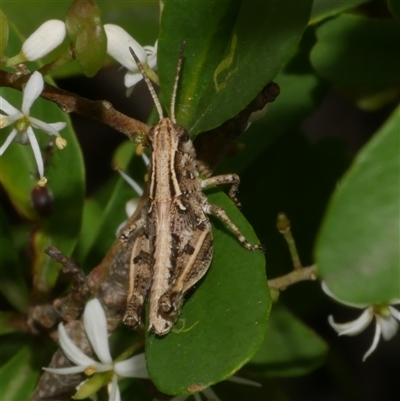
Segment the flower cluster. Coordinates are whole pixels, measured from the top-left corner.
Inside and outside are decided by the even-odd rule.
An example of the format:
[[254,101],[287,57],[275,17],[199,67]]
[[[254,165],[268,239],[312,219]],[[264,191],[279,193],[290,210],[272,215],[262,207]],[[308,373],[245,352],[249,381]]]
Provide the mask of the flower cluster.
[[[157,40],[154,46],[142,46],[121,27],[113,24],[105,24],[104,27],[107,39],[107,53],[128,70],[125,76],[125,85],[128,89],[128,93],[132,92],[133,86],[143,78],[129,50],[130,47],[135,52],[151,79],[157,81],[158,79],[154,72],[157,64]],[[64,22],[59,20],[49,20],[44,23],[33,33],[28,38],[23,44],[20,57],[22,60],[35,61],[40,59],[48,54],[60,45],[65,39],[67,32],[66,27]]]
[[394,337],[399,328],[400,312],[391,305],[400,305],[400,299],[393,300],[386,305],[379,305],[357,304],[344,301],[337,298],[327,286],[325,282],[322,282],[322,288],[325,293],[338,302],[348,306],[364,310],[360,316],[356,320],[346,323],[340,324],[335,322],[332,316],[329,316],[328,321],[335,331],[340,335],[344,335],[353,336],[359,334],[367,328],[374,318],[376,323],[375,334],[371,346],[364,355],[363,360],[364,361],[374,352],[377,347],[381,336],[386,341],[387,341]]
[[0,157],[4,153],[13,140],[22,144],[30,143],[34,154],[40,178],[38,184],[43,187],[47,181],[44,175],[44,165],[43,160],[38,142],[32,127],[39,129],[52,136],[56,136],[56,144],[59,149],[63,149],[67,143],[65,139],[60,136],[59,132],[66,126],[66,122],[58,122],[49,124],[31,116],[30,115],[30,110],[35,100],[39,97],[43,90],[44,82],[42,75],[38,72],[34,72],[29,79],[23,90],[23,97],[21,111],[15,108],[7,100],[0,96],[0,110],[7,115],[0,114],[0,128],[7,127],[13,125],[13,128],[3,144],[0,148]]
[[118,382],[121,378],[131,377],[140,378],[148,378],[144,353],[137,355],[122,361],[113,361],[110,352],[108,341],[107,320],[102,306],[98,299],[93,299],[87,303],[83,316],[83,321],[86,334],[93,349],[99,360],[97,361],[88,356],[77,347],[68,336],[65,328],[62,323],[58,326],[59,342],[61,348],[68,359],[77,366],[62,368],[43,368],[48,372],[61,375],[78,373],[83,372],[87,375],[91,376],[97,373],[108,372],[109,375],[104,376],[106,383],[101,380],[92,385],[86,380],[77,387],[78,392],[75,396],[76,399],[84,398],[93,394],[101,387],[108,383],[109,401],[117,401],[121,400]]

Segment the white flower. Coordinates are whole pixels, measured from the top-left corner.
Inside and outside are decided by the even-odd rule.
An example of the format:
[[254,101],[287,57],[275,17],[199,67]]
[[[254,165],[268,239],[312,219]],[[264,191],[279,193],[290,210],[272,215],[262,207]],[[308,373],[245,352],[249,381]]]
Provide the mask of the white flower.
[[338,302],[348,306],[364,310],[360,316],[355,320],[347,323],[339,324],[334,321],[332,316],[327,317],[330,324],[339,335],[346,335],[353,336],[358,334],[365,330],[375,317],[376,324],[375,333],[371,347],[368,349],[363,358],[363,362],[367,359],[377,347],[381,334],[385,341],[387,341],[394,337],[399,328],[400,312],[391,305],[396,305],[400,304],[400,299],[396,299],[392,301],[387,305],[378,305],[358,304],[346,302],[339,299],[330,291],[325,282],[322,282],[322,289],[326,294]]
[[38,72],[34,72],[29,79],[23,91],[22,107],[20,111],[13,106],[6,100],[0,96],[0,110],[8,115],[0,114],[0,129],[14,124],[14,127],[0,148],[0,156],[4,153],[13,140],[14,141],[24,144],[30,143],[35,157],[40,177],[39,185],[44,186],[48,180],[44,176],[44,165],[39,145],[32,127],[40,129],[49,135],[56,136],[56,144],[59,149],[64,148],[67,143],[65,139],[60,136],[59,131],[66,127],[66,122],[53,123],[49,124],[30,116],[30,109],[35,101],[40,95],[44,86],[43,76]]
[[[202,401],[200,394],[203,394],[206,398],[206,400],[221,401],[220,399],[212,389],[213,388],[209,387],[197,393],[193,394],[195,401]],[[228,378],[227,381],[235,382],[240,384],[251,385],[249,386],[261,387],[261,384],[251,380],[236,376],[231,376],[233,377]],[[185,401],[191,396],[189,395],[187,396],[178,396],[174,397],[168,401]],[[154,401],[158,401],[156,398]]]
[[157,81],[157,75],[152,71],[156,69],[157,59],[157,40],[154,46],[145,46],[143,47],[122,28],[117,25],[111,24],[105,24],[104,27],[107,38],[107,53],[128,70],[125,76],[125,86],[132,91],[133,86],[143,78],[138,68],[136,63],[131,54],[129,48],[132,48],[139,59],[150,78]]
[[22,47],[22,51],[27,61],[35,61],[47,55],[48,54],[62,43],[66,35],[66,27],[64,21],[53,19],[45,22],[33,33],[25,40]]
[[[97,361],[83,353],[72,341],[68,336],[62,322],[58,327],[59,339],[60,347],[69,360],[76,364],[76,366],[61,368],[42,368],[46,371],[56,374],[73,374],[83,372],[88,375],[103,372],[110,372],[111,374],[108,385],[109,397],[109,401],[120,401],[120,392],[118,386],[118,380],[125,377],[148,378],[144,354],[137,355],[125,360],[116,362],[112,360],[108,343],[107,320],[103,309],[98,299],[93,299],[87,303],[83,316],[84,328],[90,343],[99,360]],[[78,389],[84,385],[86,380],[78,386]]]

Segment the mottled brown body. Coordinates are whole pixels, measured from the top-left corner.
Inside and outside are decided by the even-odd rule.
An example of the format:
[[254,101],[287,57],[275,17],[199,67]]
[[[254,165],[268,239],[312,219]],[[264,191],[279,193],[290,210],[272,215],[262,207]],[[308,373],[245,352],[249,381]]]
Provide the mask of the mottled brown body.
[[235,174],[212,177],[204,180],[200,179],[195,160],[196,156],[193,144],[184,128],[176,124],[174,114],[174,105],[179,72],[182,60],[182,50],[178,66],[171,106],[171,118],[163,118],[162,109],[152,87],[136,55],[132,53],[147,83],[155,101],[160,117],[159,123],[153,126],[148,133],[148,140],[151,150],[151,158],[148,188],[148,199],[139,219],[122,233],[121,240],[126,243],[132,235],[136,238],[132,249],[126,313],[123,320],[125,324],[134,328],[141,322],[142,311],[145,300],[149,298],[149,329],[160,335],[165,335],[171,330],[179,315],[183,302],[185,293],[203,277],[211,263],[213,251],[212,231],[208,215],[215,214],[226,223],[245,247],[250,250],[263,249],[258,245],[251,245],[219,206],[209,204],[207,198],[201,190],[207,186],[223,184],[231,184],[230,196],[237,205],[236,193],[240,178]]

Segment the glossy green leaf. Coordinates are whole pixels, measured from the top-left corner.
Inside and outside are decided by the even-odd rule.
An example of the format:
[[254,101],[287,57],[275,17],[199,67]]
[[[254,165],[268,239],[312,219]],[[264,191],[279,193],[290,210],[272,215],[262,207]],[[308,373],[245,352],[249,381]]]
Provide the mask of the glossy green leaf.
[[[264,257],[260,252],[251,252],[242,247],[235,237],[216,219],[212,218],[214,241],[214,257],[209,270],[204,279],[197,285],[183,307],[180,318],[172,331],[164,337],[157,337],[152,334],[147,334],[146,343],[146,357],[150,376],[159,390],[168,394],[190,394],[229,377],[251,359],[260,345],[264,337],[270,305],[269,291],[266,283]],[[255,234],[244,218],[225,195],[219,192],[215,192],[209,196],[210,203],[221,205],[250,242],[256,242]]]
[[4,54],[7,47],[8,41],[8,36],[9,32],[8,21],[6,16],[4,12],[0,8],[0,56],[1,58]]
[[35,386],[39,374],[39,370],[33,370],[30,364],[32,353],[31,348],[25,347],[20,350],[4,365],[0,369],[0,398],[5,401],[11,400],[16,401],[28,400]]
[[283,377],[303,375],[307,374],[322,364],[328,350],[327,344],[314,332],[303,323],[296,318],[290,311],[280,304],[277,304],[273,306],[267,328],[266,335],[261,347],[251,361],[248,367],[257,373],[271,377]]
[[236,155],[226,158],[219,167],[217,171],[241,173],[264,152],[277,138],[297,131],[307,116],[315,109],[326,93],[327,86],[314,73],[308,62],[308,53],[314,42],[314,33],[312,28],[308,28],[301,42],[298,50],[286,66],[274,80],[280,87],[280,93],[276,100],[268,105],[268,112],[262,119],[253,123],[250,127],[238,140],[243,145],[243,149]]
[[66,19],[66,25],[68,34],[72,41],[74,50],[75,56],[85,75],[92,78],[99,70],[103,63],[107,48],[107,40],[103,25],[101,18],[101,14],[100,10],[93,0],[75,0],[68,11]]
[[377,88],[400,84],[400,57],[399,53],[400,43],[400,32],[398,21],[389,19],[372,19],[357,15],[343,14],[321,25],[316,31],[318,41],[312,50],[310,56],[311,63],[318,74],[336,84],[352,86],[363,86]]
[[[0,173],[0,180],[10,200],[18,212],[25,218],[38,224],[35,234],[32,238],[34,254],[33,268],[36,276],[35,281],[37,287],[44,291],[53,285],[60,266],[43,254],[46,247],[52,245],[58,246],[64,253],[70,254],[75,246],[80,229],[83,203],[84,185],[84,172],[83,161],[79,145],[74,133],[69,117],[54,104],[39,97],[31,109],[31,116],[49,123],[64,121],[68,124],[61,132],[62,137],[66,139],[68,144],[64,149],[60,150],[54,144],[53,139],[38,129],[34,129],[41,148],[43,157],[45,161],[45,174],[48,179],[45,194],[40,193],[38,197],[48,205],[43,209],[43,205],[39,208],[35,207],[38,195],[36,184],[38,180],[37,168],[30,145],[23,146],[17,143],[12,143],[1,157],[2,167]],[[17,108],[21,107],[22,95],[19,91],[8,88],[0,88],[1,95]],[[15,53],[21,46],[22,40],[15,31],[10,30],[10,46]],[[11,127],[0,130],[1,143],[3,143]]]
[[77,245],[74,251],[74,258],[79,261],[84,261],[96,237],[98,229],[101,223],[101,219],[98,217],[102,215],[103,210],[97,202],[93,199],[86,199],[84,203],[82,223],[81,230],[78,241]]
[[334,16],[352,8],[356,7],[364,3],[370,2],[372,0],[314,0],[309,23],[312,24],[318,23],[324,19]]
[[393,16],[397,18],[398,19],[400,19],[400,2],[397,0],[387,0],[388,7]]
[[295,50],[308,20],[312,2],[308,1],[295,2],[270,0],[224,1],[196,1],[187,0],[176,2],[166,2],[161,23],[158,62],[160,83],[163,90],[165,104],[169,104],[171,89],[173,85],[179,49],[184,40],[186,45],[177,101],[177,121],[187,129],[193,138],[199,133],[216,127],[242,110],[261,90],[264,86],[274,78]]
[[11,234],[6,216],[2,209],[0,209],[0,281],[0,292],[14,308],[22,312],[26,311],[28,305],[29,295],[28,288],[23,276],[23,272]]
[[353,164],[341,181],[332,198],[322,226],[316,248],[316,260],[320,276],[337,297],[346,301],[356,303],[376,304],[388,302],[394,298],[400,298],[400,247],[399,180],[400,172],[399,145],[400,109],[398,108],[384,125],[358,154]]

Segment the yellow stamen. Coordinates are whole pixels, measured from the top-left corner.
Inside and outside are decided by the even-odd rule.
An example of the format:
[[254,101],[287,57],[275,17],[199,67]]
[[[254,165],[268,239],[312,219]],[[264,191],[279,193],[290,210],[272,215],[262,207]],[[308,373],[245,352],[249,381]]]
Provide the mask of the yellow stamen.
[[42,187],[46,186],[47,182],[48,181],[46,177],[42,177],[38,182],[37,185],[41,187]]
[[96,374],[96,368],[93,366],[88,366],[84,371],[84,373],[88,376],[90,376],[94,374],[95,372]]
[[24,116],[15,122],[14,124],[16,128],[19,132],[25,132],[28,128],[31,125],[28,117]]
[[60,137],[57,137],[56,140],[56,146],[60,149],[62,149],[67,146],[67,142],[64,138]]
[[136,154],[138,155],[142,155],[142,154],[144,150],[144,146],[141,144],[139,144],[136,149]]
[[3,116],[1,117],[0,118],[0,128],[4,128],[6,126],[8,121],[7,117]]

